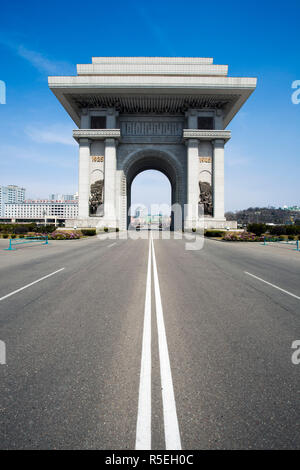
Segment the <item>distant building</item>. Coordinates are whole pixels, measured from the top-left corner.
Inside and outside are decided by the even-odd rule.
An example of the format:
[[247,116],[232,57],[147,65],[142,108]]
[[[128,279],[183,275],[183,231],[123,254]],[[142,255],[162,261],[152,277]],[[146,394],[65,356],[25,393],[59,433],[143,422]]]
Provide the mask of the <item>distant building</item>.
[[5,212],[3,217],[12,221],[37,221],[56,220],[63,221],[67,219],[75,219],[78,215],[78,201],[63,201],[59,202],[46,200],[28,200],[21,203],[11,203],[5,204]]
[[5,213],[5,205],[9,203],[11,204],[15,203],[20,203],[24,202],[25,198],[25,188],[14,185],[10,185],[6,186],[0,186],[0,217],[4,217]]
[[285,210],[298,212],[300,211],[300,207],[296,205],[292,206],[290,206],[284,205],[283,208]]
[[60,194],[56,193],[54,194],[50,194],[49,196],[49,200],[54,201],[72,201],[78,199],[78,197],[77,193],[75,194]]

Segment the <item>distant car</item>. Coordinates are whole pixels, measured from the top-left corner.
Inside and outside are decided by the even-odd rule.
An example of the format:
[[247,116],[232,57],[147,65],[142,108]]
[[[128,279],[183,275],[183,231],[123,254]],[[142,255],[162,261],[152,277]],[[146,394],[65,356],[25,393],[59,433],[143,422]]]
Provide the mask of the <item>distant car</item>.
[[139,231],[141,230],[141,227],[139,223],[136,227],[136,230]]

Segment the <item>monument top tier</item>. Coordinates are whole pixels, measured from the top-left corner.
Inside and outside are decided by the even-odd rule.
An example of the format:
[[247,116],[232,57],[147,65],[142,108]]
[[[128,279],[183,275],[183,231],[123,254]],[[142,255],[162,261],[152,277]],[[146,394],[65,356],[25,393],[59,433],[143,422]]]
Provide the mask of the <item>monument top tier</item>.
[[92,64],[81,64],[77,65],[77,75],[155,75],[168,76],[172,75],[195,76],[204,76],[206,75],[213,76],[217,75],[226,76],[228,72],[228,65],[213,65],[213,58],[207,58],[152,57],[96,57],[92,59]]
[[114,64],[116,63],[121,64],[182,64],[213,64],[213,58],[193,57],[92,57],[92,64]]
[[78,126],[80,126],[80,117],[84,109],[93,109],[114,108],[121,113],[130,114],[180,114],[192,109],[203,110],[222,109],[224,129],[256,87],[256,78],[240,77],[228,77],[228,65],[215,65],[212,58],[172,57],[93,57],[91,64],[77,64],[77,76],[67,76],[49,77],[49,87]]

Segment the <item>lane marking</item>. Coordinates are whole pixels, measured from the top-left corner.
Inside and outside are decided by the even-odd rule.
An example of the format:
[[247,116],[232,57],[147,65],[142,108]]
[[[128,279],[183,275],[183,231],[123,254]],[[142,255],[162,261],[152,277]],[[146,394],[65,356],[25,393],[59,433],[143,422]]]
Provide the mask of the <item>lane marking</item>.
[[280,288],[280,287],[273,284],[257,276],[245,271],[244,273],[269,285],[291,296],[299,300],[300,300],[300,297],[284,289]]
[[138,412],[136,432],[136,439],[135,450],[151,450],[151,243],[149,242],[148,262],[146,286],[146,291],[144,313],[144,321],[142,347],[141,367],[140,376]]
[[176,405],[173,384],[166,335],[161,298],[155,253],[153,240],[151,234],[151,241],[153,260],[154,285],[156,308],[156,314],[158,334],[159,355],[162,392],[164,423],[166,450],[181,450],[181,442],[178,422],[176,409]]
[[117,244],[116,243],[116,242],[113,243],[107,246],[107,248],[109,248]]
[[65,269],[64,267],[60,269],[41,278],[14,291],[0,298],[0,302],[1,301],[23,290],[41,281],[54,275],[55,274],[60,272]]

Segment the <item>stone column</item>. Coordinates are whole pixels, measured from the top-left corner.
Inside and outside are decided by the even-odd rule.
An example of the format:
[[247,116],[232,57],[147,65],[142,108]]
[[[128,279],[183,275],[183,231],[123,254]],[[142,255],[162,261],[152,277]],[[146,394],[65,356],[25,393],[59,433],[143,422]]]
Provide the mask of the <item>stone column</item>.
[[112,138],[105,139],[105,148],[104,171],[104,212],[105,222],[108,226],[115,227],[116,225],[116,164],[117,160],[116,155],[116,148],[117,144],[116,140]]
[[78,212],[79,218],[85,218],[89,217],[89,208],[90,186],[90,143],[89,139],[81,138],[79,144],[79,208]]
[[198,179],[199,177],[199,167],[198,144],[198,139],[188,139],[187,144],[186,142],[187,148],[187,205],[185,217],[185,227],[189,229],[196,228],[198,221],[198,213],[199,191]]
[[107,129],[112,129],[116,128],[116,123],[117,117],[119,113],[114,109],[116,108],[108,108],[106,116],[106,125]]
[[185,113],[187,120],[187,125],[189,129],[197,129],[198,127],[198,114],[196,110],[194,109],[190,109]]
[[89,129],[90,127],[90,116],[87,108],[83,108],[85,109],[82,109],[81,118],[81,123],[80,128],[83,129]]
[[213,144],[213,215],[215,219],[221,220],[225,220],[224,213],[224,140],[220,139],[217,139],[212,142]]

